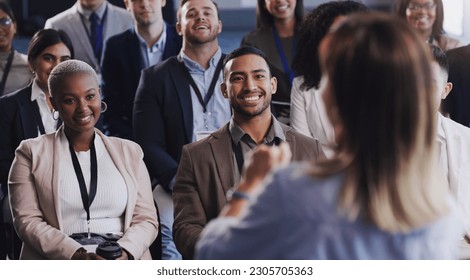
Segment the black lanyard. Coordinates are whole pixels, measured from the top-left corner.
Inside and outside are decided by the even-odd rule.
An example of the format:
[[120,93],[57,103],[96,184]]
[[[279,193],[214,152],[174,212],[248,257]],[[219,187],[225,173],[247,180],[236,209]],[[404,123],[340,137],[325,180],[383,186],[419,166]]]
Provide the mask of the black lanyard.
[[91,169],[90,191],[89,195],[88,195],[84,178],[78,159],[72,146],[69,140],[69,147],[71,155],[74,168],[78,181],[80,189],[81,196],[84,208],[86,212],[87,216],[88,232],[90,232],[89,223],[90,225],[90,207],[96,195],[97,189],[97,160],[96,151],[94,143],[94,136],[90,146],[91,155],[90,153]]
[[14,56],[14,49],[12,48],[8,56],[7,61],[3,74],[0,86],[0,96],[3,95],[7,79],[12,63]]
[[[273,26],[272,30],[277,50],[283,65],[284,72],[288,75],[291,87],[295,75],[288,62],[284,51],[282,45],[280,38],[276,29]],[[292,50],[292,54],[295,54],[296,46],[296,41],[294,36],[293,41]]]
[[214,93],[216,83],[217,83],[223,64],[223,60],[224,56],[222,56],[219,61],[218,63],[211,82],[210,86],[204,99],[203,100],[202,95],[198,87],[185,65],[183,61],[181,61],[181,66],[187,78],[197,97],[199,102],[203,108],[203,112],[206,113],[207,111],[207,106]]

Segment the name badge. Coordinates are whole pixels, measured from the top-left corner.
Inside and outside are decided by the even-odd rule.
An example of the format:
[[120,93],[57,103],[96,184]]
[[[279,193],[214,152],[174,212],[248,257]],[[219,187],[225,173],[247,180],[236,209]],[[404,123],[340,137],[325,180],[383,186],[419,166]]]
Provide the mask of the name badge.
[[197,131],[196,134],[196,141],[199,141],[209,136],[213,131]]

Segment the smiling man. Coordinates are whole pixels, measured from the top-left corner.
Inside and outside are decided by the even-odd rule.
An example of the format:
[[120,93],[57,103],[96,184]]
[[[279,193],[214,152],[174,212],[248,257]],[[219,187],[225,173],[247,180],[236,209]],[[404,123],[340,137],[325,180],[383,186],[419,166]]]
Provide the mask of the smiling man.
[[[245,156],[253,149],[262,144],[269,145],[278,145],[283,142],[287,142],[291,149],[294,161],[309,160],[315,160],[324,155],[318,142],[312,138],[305,136],[282,124],[272,115],[270,107],[271,99],[277,88],[277,79],[271,75],[266,56],[258,49],[251,47],[243,47],[233,51],[224,59],[224,80],[221,86],[222,95],[229,100],[233,111],[232,119],[222,128],[214,132],[204,140],[184,146],[173,192],[173,198],[175,207],[174,240],[178,249],[185,258],[189,259],[193,258],[195,245],[200,233],[204,227],[211,219],[216,218],[227,201],[226,196],[227,191],[239,182]],[[237,196],[236,192],[233,197]]]
[[178,20],[176,27],[178,33],[183,39],[182,48],[179,55],[170,58],[158,65],[144,70],[141,76],[134,103],[133,118],[133,127],[135,140],[140,144],[144,152],[144,158],[155,187],[154,195],[158,207],[162,229],[162,251],[164,259],[170,259],[181,258],[175,247],[172,239],[173,209],[172,192],[183,145],[200,139],[223,126],[231,117],[230,104],[222,95],[218,86],[222,81],[222,61],[224,56],[218,44],[218,36],[222,29],[222,23],[219,17],[217,4],[210,0],[181,0],[177,16]]

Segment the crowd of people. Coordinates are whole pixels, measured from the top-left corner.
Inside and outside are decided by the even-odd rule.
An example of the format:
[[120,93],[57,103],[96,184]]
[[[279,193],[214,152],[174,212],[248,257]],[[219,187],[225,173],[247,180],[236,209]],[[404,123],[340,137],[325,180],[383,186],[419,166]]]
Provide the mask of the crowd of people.
[[0,259],[73,259],[77,260],[124,259],[443,259],[469,258],[470,238],[470,103],[467,93],[470,83],[465,70],[470,66],[470,48],[444,32],[443,0],[396,0],[393,13],[374,12],[359,0],[327,1],[306,12],[303,0],[257,0],[257,28],[240,39],[240,47],[225,54],[217,41],[223,27],[217,0],[179,0],[175,26],[163,19],[162,10],[171,0],[123,0],[126,10],[103,0],[78,0],[72,7],[47,20],[44,27],[31,38],[27,54],[21,54],[11,45],[18,26],[10,6],[0,1],[0,240]]

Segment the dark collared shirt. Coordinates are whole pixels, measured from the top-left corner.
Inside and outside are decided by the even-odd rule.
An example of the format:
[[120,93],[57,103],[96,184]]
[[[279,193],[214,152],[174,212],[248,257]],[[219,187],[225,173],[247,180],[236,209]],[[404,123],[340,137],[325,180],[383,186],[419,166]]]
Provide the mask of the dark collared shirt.
[[[244,131],[239,125],[234,122],[232,117],[229,126],[229,130],[231,134],[232,143],[233,147],[233,153],[232,157],[234,166],[234,174],[235,182],[239,182],[241,175],[241,170],[240,166],[243,166],[244,159],[246,158],[247,153],[259,145],[253,140],[249,134]],[[262,143],[270,146],[274,145],[278,145],[282,142],[286,141],[285,133],[280,124],[273,115],[272,117],[272,122],[270,127],[267,133],[263,139]]]

